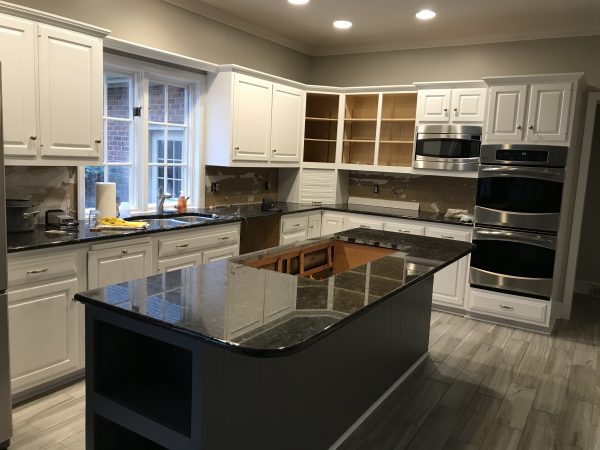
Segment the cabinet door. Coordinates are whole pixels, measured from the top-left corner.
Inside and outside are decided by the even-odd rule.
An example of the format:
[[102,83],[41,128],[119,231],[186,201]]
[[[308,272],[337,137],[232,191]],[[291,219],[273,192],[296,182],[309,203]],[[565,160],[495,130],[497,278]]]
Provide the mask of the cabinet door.
[[335,170],[325,169],[302,169],[301,176],[300,203],[309,203],[318,202],[326,204],[331,204],[336,203],[336,190],[337,178]]
[[452,93],[451,110],[452,108],[451,118],[451,122],[456,123],[478,123],[484,121],[486,90],[485,88],[475,88],[471,89],[454,89]]
[[343,225],[343,229],[347,230],[355,228],[363,228],[368,229],[383,230],[383,221],[372,219],[367,217],[359,216],[349,216],[344,218]]
[[343,216],[341,215],[324,212],[322,216],[321,229],[321,235],[327,235],[343,231]]
[[203,254],[202,252],[194,253],[182,256],[178,256],[173,258],[166,258],[158,260],[158,273],[165,273],[177,270],[188,268],[202,263]]
[[316,214],[310,215],[308,221],[307,238],[310,239],[316,238],[321,236],[321,214]]
[[566,141],[569,123],[569,118],[571,98],[571,83],[560,83],[556,84],[533,84],[531,87],[528,115],[528,123],[526,141]]
[[88,280],[89,288],[93,289],[146,277],[152,275],[151,260],[151,245],[149,244],[124,245],[120,247],[103,250],[96,250],[88,252]]
[[235,246],[231,246],[223,247],[218,248],[204,251],[202,261],[204,263],[208,263],[214,261],[230,258],[239,255],[239,248],[236,244]]
[[276,161],[284,161],[295,162],[299,161],[300,149],[302,136],[304,95],[303,91],[289,87],[275,84],[273,88],[272,122],[271,137],[271,160]]
[[97,38],[49,26],[39,25],[39,86],[41,135],[42,141],[41,156],[47,158],[83,158],[82,163],[93,163],[101,158],[103,99],[102,39]]
[[383,229],[386,231],[398,232],[416,235],[425,235],[425,228],[424,226],[408,223],[397,221],[385,221]]
[[37,153],[37,136],[35,48],[35,39],[34,24],[28,21],[3,15],[0,15],[0,56],[2,76],[2,96],[4,151],[5,156],[26,156],[35,157]]
[[[464,308],[464,296],[467,280],[467,266],[468,268],[467,256],[434,274],[433,298],[433,302],[451,306]],[[470,231],[457,231],[438,228],[428,227],[425,232],[426,236],[448,239],[466,241],[470,241]]]
[[417,108],[416,116],[417,122],[449,122],[449,112],[451,97],[451,89],[426,89],[418,91]]
[[84,365],[79,359],[79,304],[72,299],[78,288],[77,279],[64,281],[20,290],[10,291],[8,295],[9,333],[12,394],[37,386],[79,369]]
[[526,101],[527,89],[527,85],[514,85],[510,86],[492,86],[489,91],[489,108],[487,124],[487,133],[486,137],[487,141],[497,141],[508,142],[521,141],[523,138],[523,127]]
[[258,161],[267,161],[269,158],[271,139],[272,84],[262,80],[239,74],[234,74],[233,143],[233,160]]
[[282,235],[281,238],[281,245],[285,245],[303,241],[307,239],[307,232],[305,228],[303,231],[295,232],[288,234]]

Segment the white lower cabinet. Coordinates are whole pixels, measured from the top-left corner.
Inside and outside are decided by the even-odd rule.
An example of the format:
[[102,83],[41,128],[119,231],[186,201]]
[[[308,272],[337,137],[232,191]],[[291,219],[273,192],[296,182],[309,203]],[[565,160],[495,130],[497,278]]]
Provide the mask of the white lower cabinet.
[[388,221],[384,222],[383,229],[386,231],[398,232],[416,235],[425,235],[425,226],[413,224],[408,221],[395,220],[393,221]]
[[384,224],[382,219],[378,219],[374,216],[356,215],[352,214],[344,217],[343,222],[343,231],[356,228],[372,229],[377,230],[383,230]]
[[165,273],[177,270],[188,268],[198,264],[203,264],[203,252],[197,252],[186,255],[169,258],[163,258],[158,261],[158,273]]
[[[465,289],[468,282],[468,257],[465,257],[436,273],[434,277],[433,298],[434,304],[455,307],[463,309],[465,306]],[[471,238],[471,230],[457,230],[439,227],[426,227],[425,236],[470,242]]]
[[329,212],[325,211],[322,216],[321,227],[321,235],[327,235],[343,231],[343,214]]
[[470,288],[469,297],[469,310],[473,312],[508,319],[539,325],[547,326],[549,319],[549,302],[528,297],[524,297],[474,288]]
[[108,244],[93,245],[88,253],[88,285],[89,289],[93,289],[146,277],[152,275],[152,246],[150,240],[126,240]]
[[202,263],[206,263],[213,262],[218,260],[227,259],[239,255],[239,247],[236,245],[232,246],[228,246],[214,249],[207,250],[203,252]]
[[283,216],[281,219],[281,224],[280,245],[285,245],[306,240],[308,237],[309,215],[305,214],[295,214]]
[[309,217],[308,222],[307,239],[313,239],[321,236],[321,223],[322,219],[320,211],[318,214],[311,214]]

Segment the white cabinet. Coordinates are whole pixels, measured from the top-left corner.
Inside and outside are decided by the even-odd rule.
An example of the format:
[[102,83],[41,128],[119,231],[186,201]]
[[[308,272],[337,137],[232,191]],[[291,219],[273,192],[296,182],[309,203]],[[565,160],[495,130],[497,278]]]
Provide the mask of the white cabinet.
[[383,229],[386,231],[398,232],[416,235],[425,235],[425,227],[408,221],[394,220],[384,221]]
[[202,263],[207,263],[219,260],[226,259],[239,255],[239,248],[237,244],[232,246],[228,246],[204,251],[202,257]]
[[2,84],[4,151],[4,156],[20,156],[35,157],[37,153],[37,140],[36,87],[35,52],[35,35],[34,24],[29,21],[0,14],[0,58],[2,74]]
[[301,90],[278,84],[274,84],[272,101],[271,158],[272,161],[281,161],[298,162],[300,158],[300,148],[302,139],[304,94]]
[[39,38],[39,83],[41,138],[41,156],[49,158],[88,158],[92,161],[100,159],[102,136],[103,90],[102,43],[101,39],[41,24],[38,28]]
[[152,248],[150,241],[132,240],[127,240],[109,244],[92,246],[88,254],[88,288],[93,289],[146,277],[152,275]]
[[[433,290],[433,299],[434,303],[453,307],[464,308],[465,289],[467,283],[468,261],[468,257],[460,260],[443,269],[435,274]],[[439,227],[427,227],[424,235],[432,237],[470,242],[471,238],[471,231],[465,231]]]
[[487,124],[487,140],[510,142],[521,141],[524,135],[523,131],[527,91],[527,86],[523,85],[503,85],[501,86],[492,86],[489,91],[489,110]]
[[299,164],[303,125],[304,91],[275,83],[241,73],[224,71],[208,75],[207,112],[207,147],[206,164],[220,166],[243,166],[264,164],[286,166],[290,163]]
[[[83,367],[83,335],[82,306],[73,300],[74,294],[86,285],[78,281],[78,260],[76,252],[52,252],[52,254],[37,252],[33,255],[11,255],[8,265],[8,304],[11,383],[11,391],[14,395],[75,372]],[[85,279],[84,273],[81,278]]]
[[325,169],[303,168],[301,172],[300,203],[313,203],[332,204],[336,203],[336,185],[337,181],[336,170],[332,169]]
[[158,260],[158,273],[165,273],[177,270],[188,268],[203,263],[203,252],[198,252],[181,256],[177,256],[172,258],[164,258]]
[[264,323],[267,323],[283,316],[291,312],[295,309],[295,305],[297,293],[297,279],[293,279],[280,273],[271,271],[266,271],[265,276],[266,282],[264,300]]
[[486,128],[485,143],[525,142],[532,143],[569,144],[573,117],[573,93],[580,74],[565,74],[567,75],[541,76],[530,82],[526,77],[493,78],[485,80],[489,85],[489,102]]
[[424,90],[419,90],[417,100],[417,122],[448,122],[450,119],[449,113],[452,89],[422,89]]
[[282,217],[281,222],[281,226],[280,245],[285,245],[306,240],[307,236],[309,216],[305,214],[294,214]]
[[0,59],[2,63],[2,75],[5,151],[6,165],[95,165],[102,161],[102,119],[103,51],[101,38],[8,16],[0,15]]
[[342,214],[325,211],[322,215],[321,228],[321,235],[327,235],[341,232],[344,228],[344,218]]
[[270,152],[272,100],[272,83],[240,74],[234,74],[234,92],[233,97],[234,101],[233,118],[233,160],[252,161],[268,161]]
[[356,228],[372,229],[377,230],[383,230],[384,225],[382,219],[376,219],[375,216],[355,215],[346,215],[343,220],[343,231]]
[[484,117],[486,92],[486,88],[456,88],[454,89],[421,89],[418,91],[417,104],[417,122],[422,123],[480,123],[484,121]]
[[308,219],[308,223],[307,238],[310,239],[317,238],[321,236],[321,214],[320,212],[316,214],[311,214]]
[[470,288],[469,295],[469,310],[474,312],[492,316],[540,325],[548,326],[549,322],[549,302],[532,298],[485,290],[474,288]]

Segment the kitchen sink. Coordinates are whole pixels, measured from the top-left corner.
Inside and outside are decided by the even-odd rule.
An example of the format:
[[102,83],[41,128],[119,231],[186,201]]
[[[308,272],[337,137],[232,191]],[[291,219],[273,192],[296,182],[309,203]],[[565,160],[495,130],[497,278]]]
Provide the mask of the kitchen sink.
[[170,217],[142,216],[137,216],[128,220],[135,222],[150,222],[158,225],[161,227],[176,227],[184,225],[210,222],[218,218],[223,218],[227,216],[220,216],[208,214],[195,214],[191,215],[186,215]]

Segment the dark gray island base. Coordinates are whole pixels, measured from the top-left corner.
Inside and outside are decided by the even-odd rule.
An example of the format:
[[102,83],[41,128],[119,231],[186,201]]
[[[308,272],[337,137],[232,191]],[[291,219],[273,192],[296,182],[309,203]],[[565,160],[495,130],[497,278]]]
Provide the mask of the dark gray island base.
[[369,230],[351,230],[337,235],[216,262],[79,294],[75,297],[86,305],[86,449],[184,449],[317,450],[330,448],[378,398],[427,353],[433,281],[433,273],[471,252],[471,244],[440,239]]

